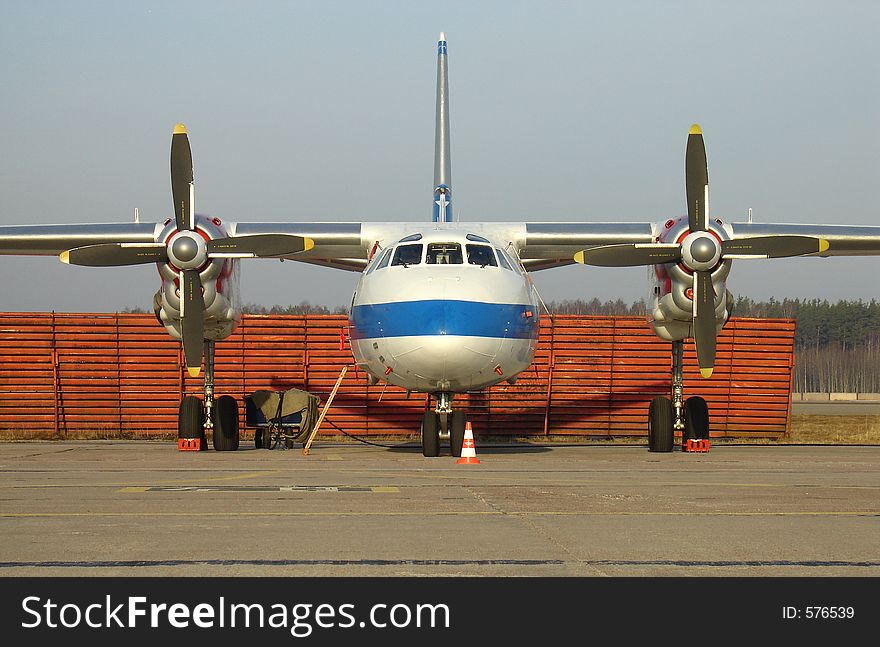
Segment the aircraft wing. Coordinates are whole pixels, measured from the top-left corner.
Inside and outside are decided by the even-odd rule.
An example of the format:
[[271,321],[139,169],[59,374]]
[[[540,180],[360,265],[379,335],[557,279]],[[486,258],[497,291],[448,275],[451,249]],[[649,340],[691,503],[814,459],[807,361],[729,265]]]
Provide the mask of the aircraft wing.
[[510,244],[516,249],[526,269],[532,271],[572,264],[575,253],[587,247],[625,243],[647,243],[653,241],[653,229],[651,223],[533,223],[484,221],[478,222],[434,223],[426,222],[304,223],[236,223],[232,235],[287,234],[308,237],[316,243],[313,249],[290,256],[290,260],[360,272],[367,264],[373,246],[376,242],[382,247],[395,242],[405,235],[446,227],[464,228],[504,245]]
[[[516,247],[525,268],[530,271],[534,271],[573,264],[575,253],[589,247],[629,243],[649,243],[654,241],[654,235],[651,223],[636,223],[542,222],[540,223],[523,223],[518,237],[513,242]],[[486,223],[487,229],[492,226]]]
[[162,228],[162,224],[129,222],[125,223],[30,225],[16,226],[0,226],[0,255],[57,255],[64,251],[78,247],[108,243],[153,243]]
[[[630,243],[650,243],[655,241],[654,227],[649,223],[601,223],[548,222],[522,224],[514,241],[526,270],[533,271],[572,264],[574,253],[591,247]],[[802,236],[826,240],[829,245],[826,250],[809,255],[816,256],[867,256],[880,255],[880,227],[873,226],[768,223],[730,223],[733,240],[760,237],[787,236]],[[483,231],[491,233],[494,223],[483,223]]]
[[233,224],[231,236],[240,236],[275,234],[295,235],[308,238],[314,241],[314,248],[285,258],[312,264],[359,272],[363,270],[369,259],[370,243],[362,238],[362,227],[361,223],[339,222],[311,223],[290,222],[262,223],[247,223],[242,222]]
[[[56,255],[71,249],[105,243],[152,243],[157,240],[164,226],[160,223],[127,223],[64,224],[0,226],[0,255]],[[259,234],[289,234],[307,237],[315,242],[314,248],[288,258],[304,262],[360,272],[367,263],[369,250],[361,240],[361,223],[238,223],[232,225],[231,236],[245,236]]]
[[732,223],[733,240],[751,237],[790,235],[813,237],[828,240],[829,246],[827,250],[811,255],[824,257],[833,256],[865,256],[880,255],[880,227],[872,226],[796,224],[748,223]]

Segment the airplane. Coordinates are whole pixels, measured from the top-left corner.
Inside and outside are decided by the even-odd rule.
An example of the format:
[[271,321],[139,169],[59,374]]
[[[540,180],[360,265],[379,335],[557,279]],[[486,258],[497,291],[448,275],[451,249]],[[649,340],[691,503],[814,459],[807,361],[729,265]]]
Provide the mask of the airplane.
[[174,128],[171,145],[171,181],[174,215],[159,223],[59,224],[0,226],[0,255],[55,255],[70,265],[106,267],[156,263],[162,282],[152,301],[156,317],[173,338],[181,340],[187,369],[196,378],[204,367],[203,397],[185,396],[180,403],[178,436],[206,445],[209,433],[216,451],[236,450],[239,446],[238,403],[231,395],[214,397],[214,345],[231,335],[241,318],[240,261],[247,258],[287,259],[360,273],[350,308],[351,346],[356,365],[366,372],[371,385],[382,381],[431,396],[420,430],[423,456],[439,456],[441,441],[448,441],[452,455],[460,456],[466,421],[465,413],[453,406],[454,395],[514,381],[534,361],[541,301],[530,273],[576,263],[595,266],[652,266],[653,294],[647,305],[647,319],[658,337],[671,343],[671,394],[652,399],[646,415],[649,451],[670,452],[676,431],[685,439],[709,438],[710,415],[704,398],[684,395],[682,369],[684,342],[693,338],[702,377],[710,377],[715,363],[716,337],[731,316],[732,296],[726,286],[733,260],[803,256],[880,255],[880,227],[839,225],[728,223],[710,212],[708,170],[702,130],[696,123],[689,131],[685,155],[686,214],[655,222],[457,222],[453,219],[447,41],[441,32],[437,47],[437,95],[432,219],[416,222],[231,222],[196,212],[192,157],[187,130],[181,123]]

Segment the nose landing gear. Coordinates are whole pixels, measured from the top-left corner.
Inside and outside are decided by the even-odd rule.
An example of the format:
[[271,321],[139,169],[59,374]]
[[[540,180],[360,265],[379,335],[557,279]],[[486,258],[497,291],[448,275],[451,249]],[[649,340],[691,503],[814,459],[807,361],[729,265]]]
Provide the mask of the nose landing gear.
[[430,408],[425,412],[421,427],[421,436],[423,453],[424,457],[436,457],[440,455],[440,441],[449,439],[452,457],[460,457],[463,443],[466,418],[464,411],[451,409],[452,394],[447,392],[441,392],[436,395],[437,403],[436,408]]
[[[653,452],[672,452],[675,432],[681,433],[683,446],[688,446],[689,441],[709,441],[709,416],[708,405],[702,397],[694,396],[685,399],[683,393],[683,341],[673,341],[672,346],[672,397],[658,396],[651,401],[648,414],[648,432],[649,450]],[[708,446],[705,442],[702,446]]]

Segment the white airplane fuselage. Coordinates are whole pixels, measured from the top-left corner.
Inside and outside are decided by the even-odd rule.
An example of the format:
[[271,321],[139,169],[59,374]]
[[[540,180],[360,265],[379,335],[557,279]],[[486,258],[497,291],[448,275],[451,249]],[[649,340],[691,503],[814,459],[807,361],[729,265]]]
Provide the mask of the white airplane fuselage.
[[474,234],[457,224],[437,223],[434,230],[408,236],[376,250],[359,281],[353,300],[350,317],[352,350],[357,364],[376,379],[410,390],[431,393],[454,393],[481,389],[506,380],[512,381],[531,364],[535,353],[539,315],[536,291],[515,254],[496,242]]

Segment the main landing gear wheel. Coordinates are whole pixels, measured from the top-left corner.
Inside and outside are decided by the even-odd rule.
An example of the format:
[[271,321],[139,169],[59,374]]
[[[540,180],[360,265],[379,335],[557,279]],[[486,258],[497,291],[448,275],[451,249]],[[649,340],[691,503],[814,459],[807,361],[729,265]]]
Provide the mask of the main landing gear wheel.
[[439,417],[433,410],[429,410],[424,415],[421,427],[421,438],[422,442],[423,456],[428,457],[435,457],[439,456]]
[[451,453],[453,457],[460,457],[461,455],[466,423],[466,416],[464,411],[456,410],[452,412],[450,427],[450,441]]
[[204,449],[205,445],[204,422],[204,410],[202,400],[195,396],[185,396],[181,402],[179,407],[178,434],[178,439],[190,439],[201,438],[201,444]]
[[659,396],[652,400],[649,407],[648,430],[649,450],[653,452],[671,452],[673,447],[673,440],[674,432],[673,425],[674,414],[671,400],[663,396]]
[[685,440],[692,439],[709,439],[709,413],[707,403],[702,397],[696,396],[692,396],[685,401],[685,406],[684,419],[685,427],[684,432],[685,436]]
[[219,398],[215,401],[212,413],[213,421],[213,443],[215,451],[236,451],[239,446],[239,429],[238,402],[231,396],[226,395]]

